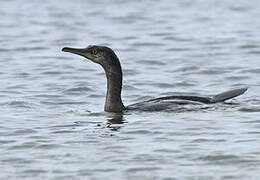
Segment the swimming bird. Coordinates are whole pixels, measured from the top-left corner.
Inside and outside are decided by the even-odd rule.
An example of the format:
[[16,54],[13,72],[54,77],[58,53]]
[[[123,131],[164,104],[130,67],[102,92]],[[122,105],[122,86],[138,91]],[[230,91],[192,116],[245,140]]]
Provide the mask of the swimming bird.
[[82,56],[88,59],[93,62],[98,64],[102,66],[105,72],[107,80],[107,86],[106,99],[105,103],[104,110],[108,112],[121,112],[125,110],[153,111],[170,111],[176,109],[176,107],[180,105],[191,104],[210,104],[214,103],[223,102],[230,99],[240,95],[244,93],[248,88],[243,88],[227,91],[223,93],[212,96],[193,96],[181,95],[161,97],[133,104],[128,106],[124,106],[121,96],[122,84],[122,70],[120,62],[117,56],[114,51],[110,48],[105,46],[92,45],[85,48],[78,48],[64,47],[61,51],[68,52]]

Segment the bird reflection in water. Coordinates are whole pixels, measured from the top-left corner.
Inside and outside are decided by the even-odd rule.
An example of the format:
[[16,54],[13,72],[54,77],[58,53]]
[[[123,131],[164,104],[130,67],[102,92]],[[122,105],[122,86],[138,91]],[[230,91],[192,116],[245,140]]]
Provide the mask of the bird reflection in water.
[[109,113],[109,115],[107,117],[107,127],[114,131],[118,131],[123,125],[125,122],[126,124],[126,122],[123,116],[125,114],[121,113]]

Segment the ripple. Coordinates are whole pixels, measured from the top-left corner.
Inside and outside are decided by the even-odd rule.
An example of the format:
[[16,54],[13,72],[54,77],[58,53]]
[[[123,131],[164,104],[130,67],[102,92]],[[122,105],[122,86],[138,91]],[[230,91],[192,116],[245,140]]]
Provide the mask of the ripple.
[[151,84],[156,87],[163,88],[172,88],[177,84],[172,85],[174,84],[162,83],[158,83],[154,84],[155,83]]
[[255,68],[257,69],[250,69],[241,71],[241,73],[252,73],[259,74],[260,72],[260,68]]
[[131,131],[126,131],[122,133],[127,134],[136,134],[137,136],[137,134],[141,135],[148,134],[152,134],[152,132],[148,130],[135,130]]
[[61,102],[53,101],[41,101],[42,104],[49,105],[82,105],[87,103],[84,101],[65,101]]
[[172,52],[179,51],[189,51],[193,49],[187,48],[170,48],[166,50],[169,51],[174,51]]
[[23,101],[18,101],[14,100],[16,101],[7,102],[8,105],[21,108],[32,108],[32,103],[30,103]]
[[241,108],[240,107],[239,111],[244,112],[260,112],[260,107],[255,107],[257,108],[252,107],[248,108],[245,107]]
[[247,51],[248,54],[252,54],[259,55],[260,54],[260,50],[253,50],[251,51]]
[[39,175],[37,174],[47,173],[47,171],[40,169],[30,169],[28,170],[23,171],[20,173],[29,174],[31,175],[29,176]]
[[1,159],[1,162],[5,163],[16,164],[29,164],[35,162],[33,160],[29,160],[24,158],[5,158]]
[[238,164],[246,164],[248,165],[250,163],[257,163],[257,160],[249,159],[245,159],[245,158],[233,155],[210,155],[206,156],[198,158],[198,160],[202,160],[207,162],[211,164],[227,165]]
[[227,140],[223,139],[217,139],[219,140],[211,139],[207,139],[199,138],[201,139],[196,139],[191,141],[191,143],[195,143],[208,142],[224,142]]
[[238,48],[243,49],[252,49],[259,48],[259,45],[253,44],[245,44],[247,45],[242,45],[238,46]]
[[152,60],[146,60],[138,62],[141,64],[148,65],[156,65],[154,66],[161,65],[165,65],[165,63],[160,61]]
[[140,89],[130,85],[125,85],[122,87],[126,90],[131,90],[131,91],[135,90],[135,91]]
[[7,136],[18,136],[32,134],[37,133],[37,131],[32,129],[18,129],[20,130],[16,130],[7,134]]
[[[170,153],[168,154],[177,153],[181,153],[181,152],[175,149],[156,149],[155,152]],[[168,140],[168,139],[167,138],[167,140]]]
[[124,72],[124,76],[127,76],[138,75],[139,73],[137,70],[133,69],[124,69],[123,72]]
[[35,95],[34,97],[38,97],[49,98],[59,98],[63,97],[63,96],[55,94],[56,95],[46,94],[37,94],[39,95]]
[[182,82],[177,82],[179,83],[175,83],[174,86],[181,87],[192,87],[198,85],[196,83]]
[[3,144],[8,144],[16,142],[15,140],[0,140],[0,143]]
[[10,49],[0,48],[0,52],[10,52],[15,51],[13,52],[18,52],[21,51],[19,52],[31,51],[42,50],[46,50],[50,48],[42,47],[20,47],[18,48]]
[[59,131],[54,131],[50,133],[57,134],[63,134],[66,133],[64,134],[71,133],[75,133],[75,131],[65,130],[57,130]]
[[144,171],[148,171],[148,172],[160,170],[162,168],[156,167],[139,167],[137,168],[130,168],[126,170],[127,172],[134,173]]
[[240,123],[255,123],[253,124],[257,123],[256,124],[260,123],[260,120],[252,120],[248,121],[244,121]]
[[81,144],[79,145],[84,144],[86,144],[95,143],[93,144],[98,143],[100,142],[96,140],[86,140],[84,141],[67,141],[63,143],[66,144]]
[[37,143],[33,142],[27,142],[25,143],[24,143],[20,145],[14,145],[8,148],[8,150],[18,150],[31,149],[37,145]]
[[[209,69],[211,70],[202,70],[198,72],[196,72],[196,74],[200,74],[211,75],[216,75],[220,74],[229,73],[229,71],[225,70],[222,69],[221,71],[221,69],[217,70]],[[232,77],[234,77],[233,75]]]
[[74,88],[71,88],[64,91],[67,92],[77,92],[81,93],[83,91],[89,91],[93,92],[94,91],[90,88],[86,87],[78,87]]
[[190,42],[194,39],[182,37],[176,36],[167,36],[162,39],[165,40],[178,41],[182,42],[189,41]]
[[149,35],[154,36],[158,36],[160,37],[169,36],[173,34],[169,32],[161,32],[163,33],[159,32],[157,33],[152,33]]
[[63,74],[63,72],[59,71],[44,71],[46,72],[42,72],[41,74],[50,75],[54,75]]
[[59,148],[63,148],[63,145],[59,144],[42,144],[40,145],[39,145],[35,148],[39,149],[43,149],[46,150],[51,149],[55,149],[55,150]]
[[142,42],[142,44],[140,41],[139,43],[135,43],[131,44],[131,46],[138,47],[151,47],[156,46],[154,47],[159,46],[164,46],[164,44],[162,43],[156,43],[152,42],[154,43],[150,42],[151,43],[146,42]]
[[235,81],[239,80],[242,81],[240,80],[245,80],[251,78],[248,76],[228,76],[224,79],[231,80],[237,80]]
[[105,169],[97,168],[99,169],[94,169],[91,171],[96,172],[112,172],[116,170],[117,169],[109,168],[103,168]]

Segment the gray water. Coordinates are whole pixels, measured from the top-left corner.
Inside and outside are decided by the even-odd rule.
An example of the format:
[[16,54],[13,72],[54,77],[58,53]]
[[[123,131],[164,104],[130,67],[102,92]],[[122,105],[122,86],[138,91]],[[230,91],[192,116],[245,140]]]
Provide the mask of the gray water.
[[[244,1],[193,0],[175,1],[167,0],[147,1],[100,0],[50,1],[1,0],[0,5],[0,61],[1,65],[0,78],[0,179],[45,179],[60,180],[89,179],[93,180],[100,179],[112,180],[119,179],[147,180],[154,179],[170,180],[183,179],[195,180],[226,179],[260,179],[260,33],[260,6],[258,0]],[[250,87],[245,94],[232,100],[230,104],[220,104],[207,108],[192,109],[175,112],[129,112],[122,114],[105,113],[103,109],[106,90],[106,80],[102,68],[78,56],[61,52],[63,46],[84,47],[91,44],[98,44],[110,46],[121,60],[124,76],[122,97],[126,105],[151,98],[168,95],[173,95],[179,92],[209,95],[236,88]]]

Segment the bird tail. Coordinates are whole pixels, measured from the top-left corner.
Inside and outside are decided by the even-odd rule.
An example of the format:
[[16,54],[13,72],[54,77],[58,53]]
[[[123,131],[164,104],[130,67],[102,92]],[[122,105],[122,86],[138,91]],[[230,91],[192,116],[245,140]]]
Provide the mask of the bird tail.
[[247,91],[248,88],[239,88],[241,89],[237,89],[228,91],[218,94],[214,96],[210,99],[211,103],[213,103],[222,102],[233,98],[243,94],[243,93]]

